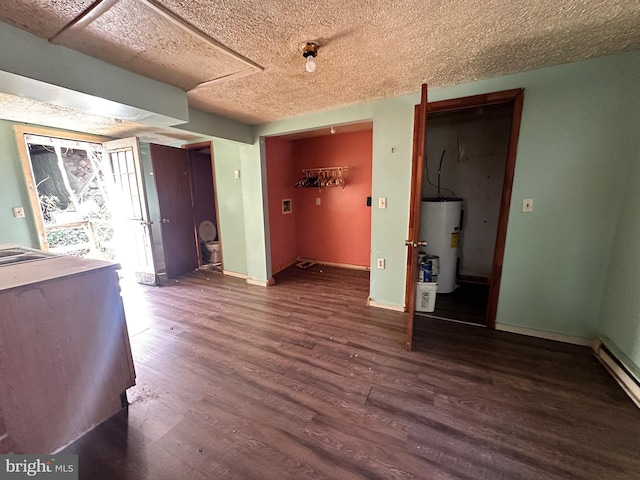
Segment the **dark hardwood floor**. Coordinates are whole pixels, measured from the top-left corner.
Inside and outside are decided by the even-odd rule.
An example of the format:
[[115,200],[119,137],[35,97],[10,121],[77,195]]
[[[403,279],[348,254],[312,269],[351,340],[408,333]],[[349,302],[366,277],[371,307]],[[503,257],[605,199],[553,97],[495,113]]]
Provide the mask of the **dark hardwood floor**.
[[481,325],[486,325],[486,312],[488,303],[489,291],[489,284],[458,281],[458,287],[453,292],[445,294],[436,294],[435,312],[431,313],[420,313],[418,315],[449,320],[454,320]]
[[415,352],[404,351],[405,314],[367,307],[368,273],[316,266],[304,272],[294,267],[278,274],[276,287],[249,286],[242,280],[209,272],[191,274],[160,288],[137,286],[126,293],[127,310],[148,326],[131,339],[139,384],[128,392],[131,406],[66,448],[64,453],[79,453],[80,479],[370,479],[640,479],[640,412],[587,349],[432,319],[417,319]]

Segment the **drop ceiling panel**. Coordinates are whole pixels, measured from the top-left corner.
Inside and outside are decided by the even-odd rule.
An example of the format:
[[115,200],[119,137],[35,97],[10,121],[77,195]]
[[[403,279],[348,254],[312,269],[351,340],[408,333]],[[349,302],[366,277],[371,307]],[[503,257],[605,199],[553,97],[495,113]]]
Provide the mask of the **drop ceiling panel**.
[[223,47],[181,27],[179,22],[169,20],[144,0],[120,0],[108,10],[83,28],[73,29],[56,41],[68,47],[142,75],[188,90],[203,82],[225,79],[229,77],[254,73],[260,70]]
[[44,38],[51,38],[59,31],[91,5],[96,0],[2,0],[2,6],[0,10],[0,20]]

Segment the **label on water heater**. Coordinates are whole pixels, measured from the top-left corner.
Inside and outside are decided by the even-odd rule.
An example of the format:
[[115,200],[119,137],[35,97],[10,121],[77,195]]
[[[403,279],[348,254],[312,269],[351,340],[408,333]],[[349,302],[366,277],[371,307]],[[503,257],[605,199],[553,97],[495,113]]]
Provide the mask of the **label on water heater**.
[[450,247],[453,248],[457,248],[459,245],[459,232],[452,232],[451,235]]

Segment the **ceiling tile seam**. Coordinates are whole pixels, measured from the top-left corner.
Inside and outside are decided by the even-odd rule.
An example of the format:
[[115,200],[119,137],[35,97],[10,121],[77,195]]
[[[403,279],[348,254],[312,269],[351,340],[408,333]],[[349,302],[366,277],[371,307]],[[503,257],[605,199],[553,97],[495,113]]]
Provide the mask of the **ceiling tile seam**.
[[188,94],[198,89],[228,81],[234,80],[256,73],[255,71],[248,71],[246,70],[237,72],[202,82],[187,91]]
[[[199,39],[216,50],[249,67],[250,71],[238,72],[220,78],[216,78],[202,82],[188,91],[205,85],[209,85],[243,77],[253,73],[264,71],[264,67],[234,51],[214,39],[171,11],[151,0],[137,0],[138,2],[147,6],[157,14],[161,16],[185,32]],[[81,31],[117,4],[119,0],[99,0],[67,25],[48,41],[53,44],[64,45],[64,40],[70,36]]]
[[63,45],[65,39],[79,32],[84,29],[94,21],[107,12],[120,1],[118,0],[99,0],[66,25],[57,33],[49,39],[50,44]]
[[228,47],[217,41],[184,19],[153,0],[137,0],[141,3],[145,4],[162,16],[180,28],[205,42],[234,59],[243,63],[249,67],[258,71],[263,71],[265,68],[260,65],[232,50]]

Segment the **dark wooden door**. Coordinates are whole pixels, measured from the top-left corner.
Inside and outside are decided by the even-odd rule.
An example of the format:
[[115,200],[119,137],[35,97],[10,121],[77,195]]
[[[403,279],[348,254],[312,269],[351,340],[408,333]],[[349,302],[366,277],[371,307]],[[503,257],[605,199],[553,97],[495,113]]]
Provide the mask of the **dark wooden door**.
[[416,285],[418,270],[418,262],[419,246],[423,244],[422,239],[419,238],[420,232],[422,186],[425,157],[427,117],[428,105],[427,85],[422,85],[421,103],[415,106],[414,121],[411,191],[409,227],[406,243],[407,249],[406,308],[408,313],[407,322],[406,349],[411,351],[412,345],[415,310]]
[[159,204],[161,231],[167,278],[173,278],[194,270],[198,267],[197,250],[197,237],[195,229],[189,164],[186,151],[182,149],[151,144],[150,151]]

